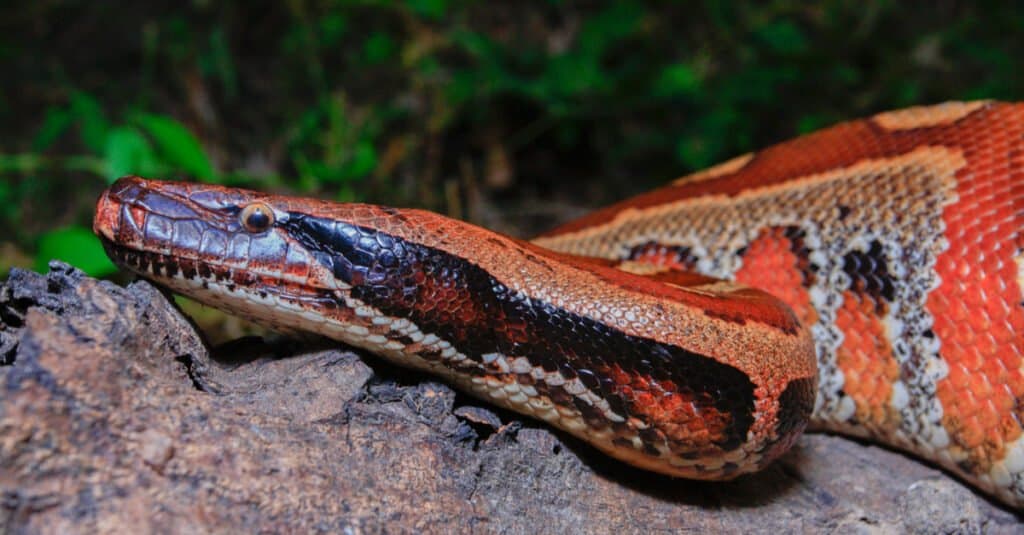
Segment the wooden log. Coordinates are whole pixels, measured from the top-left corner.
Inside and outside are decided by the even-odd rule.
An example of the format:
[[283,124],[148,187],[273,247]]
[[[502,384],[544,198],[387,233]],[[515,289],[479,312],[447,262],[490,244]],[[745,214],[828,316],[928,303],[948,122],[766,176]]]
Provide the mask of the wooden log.
[[1018,517],[916,459],[870,445],[822,434],[805,435],[794,450],[765,471],[724,484],[675,480],[625,466],[542,424],[491,408],[425,376],[400,370],[342,347],[273,345],[256,342],[235,345],[232,358],[213,358],[191,323],[155,287],[140,281],[125,288],[90,278],[68,266],[54,262],[48,275],[15,270],[0,291],[0,532],[242,532],[273,531],[593,533],[825,531],[862,532],[1009,532],[1021,529]]

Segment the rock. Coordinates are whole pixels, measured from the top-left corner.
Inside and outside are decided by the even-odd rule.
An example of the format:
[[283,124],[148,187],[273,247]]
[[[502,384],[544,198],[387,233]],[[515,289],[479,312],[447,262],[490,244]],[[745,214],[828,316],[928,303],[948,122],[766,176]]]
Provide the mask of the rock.
[[982,533],[986,518],[978,506],[978,502],[971,497],[966,489],[946,478],[932,478],[921,480],[910,485],[899,499],[902,520],[906,532],[918,534],[941,533]]
[[48,276],[15,269],[0,291],[0,526],[4,532],[60,533],[109,531],[168,532],[332,532],[355,531],[641,533],[660,531],[833,531],[854,533],[1020,531],[1019,518],[921,462],[884,449],[828,435],[806,435],[790,454],[763,472],[724,484],[674,480],[628,467],[538,423],[479,403],[434,380],[322,342],[309,346],[275,345],[249,339],[213,356],[193,327],[157,289],[142,281],[123,288],[87,277],[64,264],[54,263]]

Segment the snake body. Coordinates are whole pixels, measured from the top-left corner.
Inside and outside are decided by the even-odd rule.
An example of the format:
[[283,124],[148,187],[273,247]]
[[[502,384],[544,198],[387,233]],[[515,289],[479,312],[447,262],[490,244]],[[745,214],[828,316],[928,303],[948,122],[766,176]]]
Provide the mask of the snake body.
[[527,243],[428,212],[278,196],[217,186],[122,178],[98,200],[94,227],[114,261],[173,290],[278,329],[317,332],[443,377],[464,391],[563,428],[616,458],[649,470],[690,478],[725,479],[759,469],[789,449],[806,425],[864,437],[928,458],[1012,507],[1024,507],[1024,337],[1024,105],[974,101],[913,108],[848,122],[733,160],[593,213]]

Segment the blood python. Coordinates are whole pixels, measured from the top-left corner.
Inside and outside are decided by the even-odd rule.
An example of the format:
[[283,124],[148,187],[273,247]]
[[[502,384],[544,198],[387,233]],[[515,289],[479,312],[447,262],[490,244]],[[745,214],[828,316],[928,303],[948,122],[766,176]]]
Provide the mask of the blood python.
[[912,108],[839,125],[733,160],[593,213],[527,243],[428,212],[277,196],[216,186],[122,178],[99,199],[94,226],[114,261],[175,291],[278,329],[316,332],[371,351],[396,362],[438,374],[469,393],[563,428],[616,458],[653,471],[698,479],[726,479],[761,468],[789,448],[806,424],[879,441],[931,460],[1015,508],[1024,506],[1024,337],[1024,105],[975,102]]

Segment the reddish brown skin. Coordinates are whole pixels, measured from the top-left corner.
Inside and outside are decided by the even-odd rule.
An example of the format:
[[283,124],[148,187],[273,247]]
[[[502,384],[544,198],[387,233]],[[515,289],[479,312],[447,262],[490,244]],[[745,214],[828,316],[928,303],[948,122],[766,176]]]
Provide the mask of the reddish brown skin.
[[[744,206],[732,219],[715,220],[737,233],[734,268],[709,268],[706,274],[724,276],[767,291],[789,304],[804,325],[831,328],[841,338],[833,352],[827,337],[822,339],[823,385],[838,377],[823,393],[813,425],[871,438],[926,456],[1015,507],[1024,506],[1024,294],[1024,104],[977,101],[916,108],[844,123],[758,152],[590,214],[546,234],[538,243],[563,251],[695,268],[701,259],[690,242],[649,237],[656,225],[669,218],[686,229],[700,221],[688,217],[708,206]],[[825,251],[840,236],[863,238],[863,246],[836,260],[850,287],[823,278],[810,253]],[[754,214],[762,197],[780,213],[800,213],[783,226],[774,226]],[[809,289],[828,293],[837,305],[823,316]],[[889,315],[915,313],[898,321],[922,334],[894,335]],[[919,271],[922,282],[909,286],[902,271],[891,271],[894,262]],[[824,244],[805,241],[805,229],[826,236]],[[837,408],[844,398],[852,402],[853,414]],[[800,200],[784,206],[785,194]],[[859,219],[869,209],[874,221]],[[918,226],[900,226],[914,217]],[[818,211],[800,212],[802,203]],[[890,256],[901,248],[909,256]],[[613,247],[621,239],[628,247]],[[844,191],[846,184],[863,184]]]

